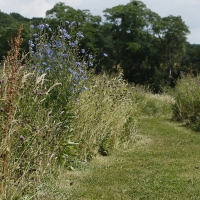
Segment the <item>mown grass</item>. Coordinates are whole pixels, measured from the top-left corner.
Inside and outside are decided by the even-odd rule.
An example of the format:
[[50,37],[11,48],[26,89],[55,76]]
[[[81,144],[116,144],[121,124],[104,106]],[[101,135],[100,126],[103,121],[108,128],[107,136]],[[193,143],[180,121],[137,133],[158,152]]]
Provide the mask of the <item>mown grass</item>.
[[139,120],[140,128],[140,135],[135,143],[130,150],[123,151],[121,150],[117,151],[112,155],[108,157],[98,157],[91,162],[81,173],[72,172],[68,174],[68,177],[72,179],[74,183],[71,187],[71,195],[68,199],[80,199],[84,200],[101,199],[109,200],[114,199],[123,199],[127,200],[136,199],[199,199],[200,193],[199,189],[200,185],[200,166],[199,161],[200,157],[198,153],[200,149],[200,135],[192,131],[187,129],[178,123],[174,123],[166,119],[151,117],[146,117]]

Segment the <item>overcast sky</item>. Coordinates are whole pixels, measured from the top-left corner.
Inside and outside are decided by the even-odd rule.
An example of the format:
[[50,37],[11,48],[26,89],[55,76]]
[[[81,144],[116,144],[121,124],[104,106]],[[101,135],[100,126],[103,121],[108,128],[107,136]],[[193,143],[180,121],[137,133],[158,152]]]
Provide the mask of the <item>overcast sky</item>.
[[[63,2],[68,5],[76,9],[89,9],[93,15],[102,15],[102,11],[107,8],[111,8],[120,4],[124,5],[130,2],[130,0],[0,0],[0,11],[7,13],[15,12],[29,18],[36,17],[45,17],[45,12],[50,9],[58,2]],[[187,36],[188,40],[191,44],[200,44],[200,0],[141,0],[148,8],[157,13],[162,17],[170,15],[181,16],[183,20],[189,28],[191,32],[191,34]]]

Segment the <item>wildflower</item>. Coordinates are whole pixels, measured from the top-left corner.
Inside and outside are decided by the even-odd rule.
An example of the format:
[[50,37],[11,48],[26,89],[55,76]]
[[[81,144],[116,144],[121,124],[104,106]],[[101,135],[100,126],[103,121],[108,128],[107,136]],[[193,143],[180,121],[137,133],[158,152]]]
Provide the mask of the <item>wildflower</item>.
[[70,26],[71,25],[72,27],[75,23],[75,22],[76,21],[71,22]]
[[88,55],[89,59],[92,59],[94,57],[90,54]]
[[85,86],[82,87],[86,90],[87,90],[89,89]]
[[84,54],[85,53],[85,49],[83,49],[80,51]]
[[59,41],[55,41],[57,47],[60,47],[58,48],[62,47],[62,43]]
[[49,28],[49,24],[46,24],[46,27]]
[[34,28],[34,25],[32,24],[31,23],[30,28]]
[[104,57],[108,57],[109,56],[105,53],[103,53]]
[[75,40],[74,43],[76,46],[78,44],[78,40]]
[[71,42],[69,42],[69,44],[70,46],[75,47],[76,46],[75,43]]
[[79,77],[76,75],[75,75],[73,80],[77,82],[79,81]]
[[76,35],[78,36],[76,37],[84,38],[83,34],[80,32],[79,31]]
[[37,29],[43,30],[44,28],[44,24],[41,24],[37,26],[39,28]]
[[72,74],[76,76],[79,75],[78,73],[70,68],[67,69],[72,73]]
[[51,32],[53,30],[50,28],[47,29]]
[[89,66],[93,66],[93,63],[91,62],[89,62]]
[[66,20],[66,24],[69,24],[71,22],[67,21]]
[[34,33],[33,36],[36,37],[39,35],[36,33]]
[[66,58],[68,57],[68,54],[63,54],[63,57]]
[[65,38],[70,39],[71,38],[69,34],[65,33],[64,36]]
[[87,80],[89,79],[83,76],[81,76],[81,79],[83,80]]
[[0,108],[0,111],[4,111],[4,108]]
[[32,43],[31,45],[30,43],[30,47],[33,47],[36,46]]
[[78,67],[78,69],[81,73],[85,73],[85,71],[80,67]]
[[81,63],[79,62],[75,62],[76,67],[77,66],[80,66]]
[[20,139],[24,141],[25,139],[26,138],[22,135],[20,135]]
[[28,43],[30,45],[33,43],[32,40],[29,40]]

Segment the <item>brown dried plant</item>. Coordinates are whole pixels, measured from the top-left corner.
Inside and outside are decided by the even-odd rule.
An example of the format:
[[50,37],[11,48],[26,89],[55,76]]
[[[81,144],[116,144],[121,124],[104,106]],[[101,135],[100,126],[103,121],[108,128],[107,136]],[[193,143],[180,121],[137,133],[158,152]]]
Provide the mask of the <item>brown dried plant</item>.
[[23,25],[21,25],[18,31],[17,37],[13,39],[10,40],[10,43],[11,49],[8,53],[7,57],[4,59],[2,71],[2,75],[1,79],[3,80],[0,85],[1,105],[4,110],[4,117],[2,126],[1,137],[1,144],[2,166],[2,173],[1,180],[2,178],[2,183],[6,181],[7,177],[7,173],[9,160],[8,153],[9,155],[9,140],[11,136],[12,132],[10,131],[12,122],[15,112],[16,107],[15,106],[15,101],[19,90],[22,83],[23,72],[22,71],[22,64],[25,57],[25,55],[20,56],[20,46],[23,40],[21,37],[21,33],[23,28]]

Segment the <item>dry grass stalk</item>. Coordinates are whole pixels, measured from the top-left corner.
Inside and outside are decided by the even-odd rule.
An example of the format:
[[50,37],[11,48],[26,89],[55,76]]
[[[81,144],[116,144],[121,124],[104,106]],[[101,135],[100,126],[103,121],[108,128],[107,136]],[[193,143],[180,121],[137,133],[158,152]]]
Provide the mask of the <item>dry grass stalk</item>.
[[8,55],[5,59],[4,61],[4,65],[2,75],[4,81],[3,82],[0,86],[1,96],[2,105],[4,109],[4,121],[2,135],[1,147],[2,155],[2,182],[5,182],[7,174],[8,165],[9,143],[9,138],[11,137],[11,133],[10,129],[12,121],[14,116],[15,110],[15,100],[22,82],[23,73],[22,72],[22,64],[25,57],[25,55],[22,55],[20,59],[20,46],[23,40],[21,37],[21,33],[23,28],[22,24],[19,29],[17,37],[13,39],[10,40],[11,49],[8,53]]

